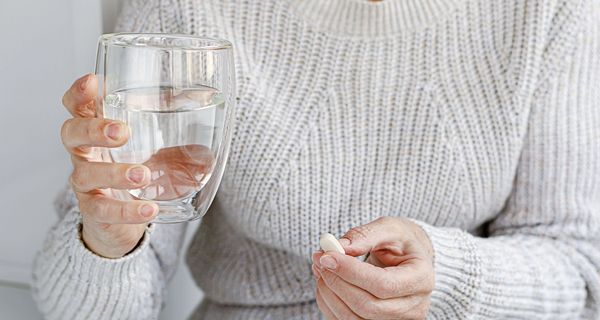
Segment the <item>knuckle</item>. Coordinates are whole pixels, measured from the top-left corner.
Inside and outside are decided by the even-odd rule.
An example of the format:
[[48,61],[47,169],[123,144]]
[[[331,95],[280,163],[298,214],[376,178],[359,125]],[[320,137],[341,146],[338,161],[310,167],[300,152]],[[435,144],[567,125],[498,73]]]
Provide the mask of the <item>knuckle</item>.
[[70,180],[70,181],[72,185],[75,189],[80,189],[85,185],[86,179],[84,171],[86,170],[82,170],[81,165],[76,165],[71,175]]
[[367,226],[359,226],[351,228],[346,234],[345,237],[355,240],[364,240],[368,238],[368,234],[370,233],[370,228]]
[[63,95],[61,101],[62,105],[66,107],[68,107],[69,101],[69,96],[71,89],[68,89]]
[[357,312],[360,317],[369,319],[378,318],[382,316],[381,308],[377,301],[373,299],[368,299],[364,301],[363,301],[361,306],[358,308]]
[[383,299],[385,299],[390,298],[395,296],[397,292],[399,292],[401,287],[398,283],[397,281],[393,281],[388,279],[388,280],[379,282],[381,283],[381,284],[378,296]]
[[60,130],[61,137],[61,141],[62,139],[63,143],[67,142],[70,136],[71,132],[72,125],[73,123],[73,119],[69,119],[65,121],[61,127],[61,132]]

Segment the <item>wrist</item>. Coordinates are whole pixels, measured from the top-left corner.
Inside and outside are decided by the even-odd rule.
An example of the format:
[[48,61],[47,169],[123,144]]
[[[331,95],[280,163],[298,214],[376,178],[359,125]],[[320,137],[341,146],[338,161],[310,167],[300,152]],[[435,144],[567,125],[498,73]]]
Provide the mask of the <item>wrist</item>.
[[132,235],[127,236],[128,240],[124,241],[114,241],[120,237],[97,235],[90,227],[86,228],[84,224],[80,224],[80,237],[84,246],[93,253],[101,257],[111,259],[117,259],[125,256],[136,249],[142,241],[144,237],[144,233],[145,225],[141,232],[136,232]]

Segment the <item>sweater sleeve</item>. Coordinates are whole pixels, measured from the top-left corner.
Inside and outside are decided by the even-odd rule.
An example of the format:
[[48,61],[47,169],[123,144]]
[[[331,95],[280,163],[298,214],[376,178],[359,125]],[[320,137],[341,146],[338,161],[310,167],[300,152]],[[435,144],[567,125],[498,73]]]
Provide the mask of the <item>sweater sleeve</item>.
[[[43,247],[38,252],[34,262],[32,289],[34,298],[45,319],[157,319],[162,306],[164,293],[167,281],[175,271],[183,240],[186,224],[158,225],[151,225],[146,231],[140,245],[131,253],[120,259],[106,259],[95,254],[86,248],[80,237],[80,215],[74,194],[68,189],[57,198],[56,207],[60,220],[49,233]],[[118,31],[143,31],[147,32],[164,31],[156,1],[136,1],[127,1],[118,24]]]
[[436,227],[419,222],[431,239],[435,252],[436,285],[432,296],[429,319],[600,319],[600,1],[591,1],[591,7],[586,8],[581,30],[574,37],[573,45],[567,56],[552,61],[565,63],[534,98],[530,113],[528,127],[512,193],[503,211],[489,225],[489,237],[477,237],[458,229]]
[[37,254],[34,263],[32,288],[34,298],[46,319],[156,319],[160,311],[167,280],[174,272],[185,229],[185,224],[169,225],[151,225],[147,230],[139,246],[131,253],[120,259],[109,259],[98,256],[85,247],[80,237],[80,214],[74,202],[72,193],[68,190],[62,198],[57,200],[59,208],[68,210],[59,212],[60,220],[49,233],[43,246]]

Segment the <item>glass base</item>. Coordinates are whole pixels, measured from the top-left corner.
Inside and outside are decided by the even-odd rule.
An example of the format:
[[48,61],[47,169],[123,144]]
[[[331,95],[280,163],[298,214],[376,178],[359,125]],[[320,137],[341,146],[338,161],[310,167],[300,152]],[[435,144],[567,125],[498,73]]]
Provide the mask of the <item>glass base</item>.
[[177,202],[160,201],[156,201],[159,207],[159,212],[155,219],[151,223],[177,223],[191,221],[200,218],[200,216],[192,205],[187,203]]

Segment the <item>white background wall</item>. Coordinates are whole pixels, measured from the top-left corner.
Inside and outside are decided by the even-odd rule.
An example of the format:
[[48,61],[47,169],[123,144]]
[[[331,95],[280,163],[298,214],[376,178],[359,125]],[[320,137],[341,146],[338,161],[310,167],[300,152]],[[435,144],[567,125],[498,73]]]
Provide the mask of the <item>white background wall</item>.
[[[103,32],[111,31],[120,4],[119,0],[20,0],[16,1],[0,0],[0,99],[0,135],[2,142],[0,153],[0,251],[0,319],[41,319],[29,297],[28,286],[30,281],[31,265],[35,252],[41,245],[50,226],[57,221],[52,206],[53,198],[65,182],[70,170],[68,157],[61,147],[59,134],[61,125],[68,115],[60,103],[62,94],[76,78],[93,70],[97,37]],[[187,268],[182,264],[171,284],[162,319],[185,319],[203,295],[194,285]],[[198,222],[190,224],[189,239]]]

